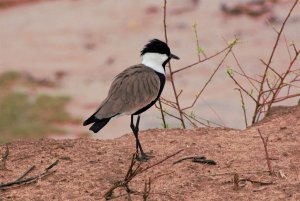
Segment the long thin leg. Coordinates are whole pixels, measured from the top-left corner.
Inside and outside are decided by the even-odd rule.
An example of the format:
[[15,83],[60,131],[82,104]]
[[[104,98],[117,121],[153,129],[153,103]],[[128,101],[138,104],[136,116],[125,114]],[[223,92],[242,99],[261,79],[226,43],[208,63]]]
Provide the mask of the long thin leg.
[[[130,126],[133,132],[136,139],[136,146],[137,160],[148,160],[149,158],[144,152],[143,150],[140,142],[138,136],[139,129],[140,115],[138,115],[136,123],[136,124],[134,127],[133,120],[133,115],[131,115],[131,124]],[[139,152],[140,150],[140,154],[139,156]]]
[[138,157],[139,153],[139,146],[138,143],[139,145],[138,139],[136,133],[136,127],[134,126],[133,119],[133,115],[131,115],[131,122],[130,126],[134,134],[136,141],[136,153]]
[[136,136],[137,148],[138,146],[142,155],[145,155],[140,142],[138,136],[139,129],[140,115],[138,115],[136,125],[135,126],[136,134],[135,134]]

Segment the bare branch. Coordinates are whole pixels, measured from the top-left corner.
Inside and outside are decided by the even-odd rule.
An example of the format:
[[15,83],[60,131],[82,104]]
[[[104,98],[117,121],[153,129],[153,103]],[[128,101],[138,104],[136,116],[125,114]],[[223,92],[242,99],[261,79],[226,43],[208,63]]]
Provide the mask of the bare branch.
[[220,63],[219,63],[217,67],[213,72],[207,81],[204,85],[203,87],[196,96],[196,97],[191,105],[182,109],[182,110],[186,110],[192,108],[195,104],[199,98],[202,93],[206,88],[211,81],[214,76],[219,69],[221,67],[228,55],[231,51],[233,46],[232,47],[231,46],[225,55],[222,59]]
[[292,58],[290,50],[287,42],[286,36],[283,31],[283,35],[286,47],[289,57],[289,58],[291,62]]
[[161,102],[161,98],[158,99],[159,107],[158,108],[160,111],[163,123],[163,128],[167,128],[167,125],[163,111],[162,103]]
[[247,91],[244,87],[240,85],[238,81],[228,72],[227,73],[229,76],[241,90],[243,90],[254,102],[258,104],[257,100],[254,98],[252,94]]
[[[229,44],[229,45],[220,51],[200,61],[198,61],[194,63],[189,65],[176,70],[171,73],[174,74],[175,74],[184,70],[192,67],[198,64],[202,63],[215,57],[229,49],[232,49],[232,44]],[[238,40],[237,38],[236,41]]]
[[258,90],[254,83],[252,82],[251,81],[251,80],[257,82],[258,82],[257,80],[252,78],[248,76],[247,76],[245,72],[240,64],[240,63],[237,58],[233,50],[232,49],[231,53],[233,57],[236,62],[237,65],[240,70],[241,70],[242,74],[238,73],[240,72],[235,71],[236,73],[242,76],[246,77],[246,78],[248,81],[257,92]]
[[269,136],[268,136],[265,138],[263,137],[261,132],[259,128],[257,129],[261,139],[263,143],[264,148],[267,162],[268,168],[271,175],[274,174],[273,169],[272,169],[270,160],[267,146],[268,144]]
[[[270,65],[273,59],[274,54],[277,48],[279,41],[280,38],[286,24],[291,14],[298,2],[298,0],[295,0],[295,1],[289,12],[284,21],[280,29],[277,34],[277,38],[276,39],[269,58],[267,64],[266,62],[266,67],[263,74],[260,86],[259,93],[257,98],[257,102],[253,116],[252,121],[252,123],[255,123],[256,121],[260,111],[259,108],[260,105],[258,104],[260,101],[263,95],[261,92],[265,90],[263,89],[265,81],[267,75],[267,71],[270,69]],[[271,103],[269,106],[269,110],[271,105]],[[274,99],[273,97],[272,99]]]
[[266,67],[267,68],[269,69],[273,72],[279,77],[280,77],[282,76],[278,73],[277,72],[276,70],[271,67],[271,66],[266,63],[265,64],[265,60],[264,62],[261,58],[260,60]]
[[[173,72],[172,67],[170,61],[168,64],[169,74],[170,72],[170,78],[174,95],[176,102],[177,110],[179,113],[181,123],[183,128],[186,128],[183,116],[181,107],[179,101],[179,97],[177,92],[173,75]],[[167,0],[164,0],[164,20],[163,18],[164,28],[165,40],[168,45],[167,31],[166,16]]]

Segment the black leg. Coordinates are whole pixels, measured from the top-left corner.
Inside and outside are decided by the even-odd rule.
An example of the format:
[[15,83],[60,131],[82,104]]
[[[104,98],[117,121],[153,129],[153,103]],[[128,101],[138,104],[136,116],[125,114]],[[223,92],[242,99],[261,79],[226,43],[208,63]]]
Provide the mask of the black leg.
[[[133,132],[136,139],[136,150],[137,158],[135,159],[139,160],[144,161],[149,159],[149,156],[146,155],[143,150],[140,142],[138,136],[139,129],[140,115],[138,115],[136,125],[133,124],[133,115],[131,115],[131,122],[130,126]],[[140,155],[139,153],[140,151]]]
[[136,134],[135,134],[136,136],[137,148],[138,146],[142,155],[145,155],[140,142],[138,136],[139,129],[140,115],[138,115],[137,120],[135,127]]
[[136,132],[136,127],[134,126],[133,119],[133,115],[131,115],[131,122],[130,126],[134,134],[136,141],[136,153],[138,157],[139,153],[139,147],[138,142],[139,144]]

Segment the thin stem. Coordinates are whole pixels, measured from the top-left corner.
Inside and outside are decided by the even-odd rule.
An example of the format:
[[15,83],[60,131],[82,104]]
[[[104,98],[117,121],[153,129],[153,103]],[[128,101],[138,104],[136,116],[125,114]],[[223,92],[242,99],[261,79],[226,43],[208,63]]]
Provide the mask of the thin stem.
[[176,70],[171,73],[174,74],[175,74],[184,70],[192,67],[198,64],[202,63],[215,57],[222,53],[231,48],[232,44],[229,45],[220,51],[200,61],[194,62],[194,63],[189,65]]
[[240,64],[240,63],[237,58],[233,50],[232,49],[231,53],[233,57],[236,62],[237,65],[240,70],[241,70],[242,74],[236,71],[235,72],[240,75],[245,77],[255,90],[258,91],[257,87],[256,87],[252,81],[258,82],[258,81],[248,76],[247,76],[245,72]]
[[163,123],[163,128],[167,128],[167,125],[163,111],[162,102],[161,104],[161,99],[160,97],[158,101],[159,103],[159,108],[161,115]]
[[[186,128],[183,116],[181,107],[180,106],[179,100],[177,92],[173,75],[172,67],[170,61],[168,64],[168,67],[170,75],[170,79],[172,86],[174,94],[174,95],[176,102],[177,109],[179,113],[181,123],[183,128]],[[168,45],[167,31],[166,16],[167,0],[164,0],[164,18],[163,20],[164,24],[164,28],[165,40]]]
[[248,123],[246,111],[245,104],[242,92],[240,88],[237,88],[238,92],[239,90],[241,100],[242,106],[244,117],[245,125],[247,129],[248,125],[247,121]]
[[186,110],[192,108],[195,104],[199,98],[202,93],[206,88],[211,81],[214,76],[219,69],[222,65],[230,52],[231,52],[232,48],[232,47],[230,48],[229,49],[221,61],[218,65],[216,69],[214,70],[212,74],[204,85],[203,87],[196,96],[196,97],[191,105],[182,109],[182,110]]

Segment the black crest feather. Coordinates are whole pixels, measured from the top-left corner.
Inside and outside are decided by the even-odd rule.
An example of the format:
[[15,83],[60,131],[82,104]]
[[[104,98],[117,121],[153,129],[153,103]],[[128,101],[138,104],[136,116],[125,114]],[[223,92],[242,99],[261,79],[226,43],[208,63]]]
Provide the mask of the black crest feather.
[[166,43],[158,39],[154,39],[150,40],[148,44],[147,43],[141,52],[141,56],[145,54],[146,53],[156,53],[165,54],[169,56],[171,54],[170,49]]

